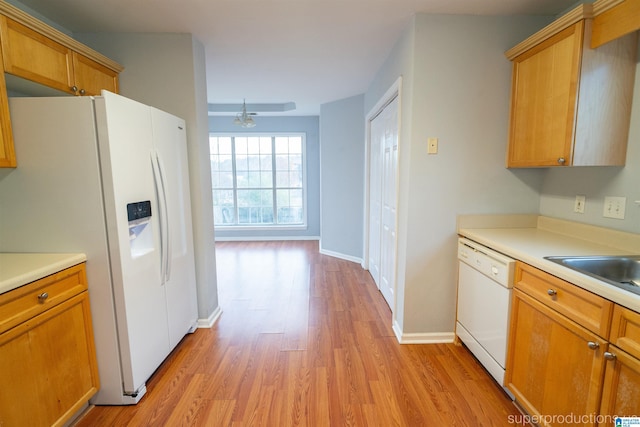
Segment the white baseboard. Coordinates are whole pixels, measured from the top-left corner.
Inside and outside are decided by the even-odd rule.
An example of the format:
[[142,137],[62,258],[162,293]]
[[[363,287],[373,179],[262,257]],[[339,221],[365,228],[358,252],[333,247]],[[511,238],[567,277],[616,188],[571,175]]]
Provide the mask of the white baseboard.
[[355,257],[348,255],[332,251],[325,250],[321,248],[320,248],[319,252],[324,255],[330,256],[341,259],[354,262],[360,264],[361,266],[363,262],[362,258]]
[[455,338],[455,332],[423,333],[403,333],[398,323],[394,321],[393,326],[393,330],[399,343],[402,344],[424,344],[447,343],[453,343]]
[[219,242],[228,241],[285,241],[289,240],[293,241],[312,240],[318,241],[321,238],[318,236],[226,236],[224,237],[216,237],[214,241],[221,241]]
[[197,327],[200,328],[211,328],[219,318],[222,313],[220,306],[218,306],[214,311],[208,318],[204,319],[198,319],[197,322]]

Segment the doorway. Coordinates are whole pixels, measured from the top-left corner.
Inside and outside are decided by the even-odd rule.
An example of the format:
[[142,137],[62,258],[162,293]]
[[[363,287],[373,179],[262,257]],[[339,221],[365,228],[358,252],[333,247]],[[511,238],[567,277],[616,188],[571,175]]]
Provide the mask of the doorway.
[[396,226],[397,222],[397,185],[399,133],[399,84],[395,84],[368,117],[367,122],[369,131],[368,146],[368,202],[366,267],[370,272],[377,286],[393,313],[395,303],[397,240]]

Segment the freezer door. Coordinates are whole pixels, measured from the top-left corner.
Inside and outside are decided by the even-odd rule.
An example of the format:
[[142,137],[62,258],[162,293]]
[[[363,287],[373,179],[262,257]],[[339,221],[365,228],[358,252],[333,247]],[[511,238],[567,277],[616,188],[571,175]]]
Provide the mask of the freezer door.
[[[103,172],[103,186],[110,256],[112,261],[113,289],[125,393],[135,393],[145,382],[170,352],[165,288],[161,278],[161,258],[159,218],[160,211],[155,189],[152,165],[153,153],[153,137],[150,107],[114,94],[103,92],[103,96],[95,99],[97,127],[101,168]],[[134,210],[140,213],[131,215]]]
[[164,196],[166,209],[160,213],[167,216],[160,222],[167,226],[162,230],[163,239],[166,243],[166,264],[163,269],[167,302],[168,321],[170,344],[172,349],[197,322],[197,309],[191,208],[185,123],[182,119],[152,107],[151,111],[154,145],[157,155],[157,166],[164,190]]

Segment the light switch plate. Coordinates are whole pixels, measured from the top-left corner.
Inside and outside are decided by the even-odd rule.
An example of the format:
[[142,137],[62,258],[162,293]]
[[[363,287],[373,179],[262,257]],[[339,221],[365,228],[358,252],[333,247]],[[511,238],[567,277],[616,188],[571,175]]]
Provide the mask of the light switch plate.
[[615,197],[607,196],[604,201],[603,216],[608,218],[619,219],[624,219],[625,215],[626,201],[626,197]]

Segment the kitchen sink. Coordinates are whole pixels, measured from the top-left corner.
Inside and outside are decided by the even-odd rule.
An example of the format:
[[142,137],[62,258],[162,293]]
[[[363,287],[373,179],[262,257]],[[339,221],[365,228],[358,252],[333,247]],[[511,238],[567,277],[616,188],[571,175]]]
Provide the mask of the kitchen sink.
[[546,259],[592,277],[596,278],[620,288],[634,293],[640,295],[640,255],[632,255],[628,256],[554,256],[544,257]]

